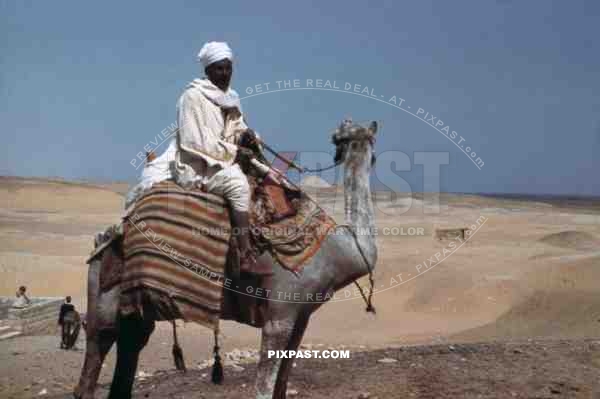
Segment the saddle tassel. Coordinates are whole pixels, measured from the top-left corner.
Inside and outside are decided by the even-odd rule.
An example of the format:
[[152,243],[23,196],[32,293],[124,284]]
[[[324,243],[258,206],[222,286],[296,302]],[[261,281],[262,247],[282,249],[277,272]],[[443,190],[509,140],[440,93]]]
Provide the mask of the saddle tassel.
[[176,330],[176,324],[175,320],[172,320],[174,343],[172,349],[172,353],[176,369],[185,372],[187,371],[184,359],[182,350],[178,343],[177,335]]
[[214,331],[214,338],[215,342],[214,349],[214,360],[211,379],[214,384],[222,384],[224,378],[223,371],[223,367],[221,362],[221,358],[219,354],[218,335],[219,332],[217,328]]

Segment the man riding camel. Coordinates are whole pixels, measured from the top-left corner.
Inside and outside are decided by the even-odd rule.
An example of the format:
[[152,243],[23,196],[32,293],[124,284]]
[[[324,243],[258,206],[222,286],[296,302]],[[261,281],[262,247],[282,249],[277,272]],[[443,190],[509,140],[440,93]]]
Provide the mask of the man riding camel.
[[[189,83],[177,103],[177,120],[178,132],[163,155],[147,163],[142,174],[141,182],[128,195],[127,206],[131,205],[140,193],[160,181],[172,179],[181,186],[187,188],[197,188],[224,197],[229,203],[231,210],[231,218],[240,251],[240,271],[261,275],[272,274],[270,263],[262,258],[254,256],[249,239],[249,209],[251,194],[247,179],[236,160],[238,156],[240,140],[254,140],[258,137],[245,123],[242,116],[239,96],[230,86],[233,69],[233,54],[226,42],[209,42],[204,45],[198,55],[198,61],[203,65],[206,78],[196,79]],[[280,178],[267,166],[253,158],[250,162],[260,172],[279,182]]]

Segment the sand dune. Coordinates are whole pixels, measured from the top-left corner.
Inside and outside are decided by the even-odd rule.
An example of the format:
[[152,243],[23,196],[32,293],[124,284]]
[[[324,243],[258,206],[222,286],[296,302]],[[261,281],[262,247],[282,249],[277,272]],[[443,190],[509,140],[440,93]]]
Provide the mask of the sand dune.
[[69,294],[76,298],[77,303],[83,304],[82,300],[85,296],[85,277],[87,270],[84,260],[93,247],[92,237],[94,232],[102,230],[108,224],[118,222],[123,201],[122,196],[110,190],[86,184],[38,179],[25,179],[4,177],[0,179],[0,260],[0,270],[3,277],[0,281],[0,295],[12,295],[18,285],[27,285],[32,295],[45,296],[63,296]]
[[[587,257],[575,258],[565,263],[562,257],[550,259],[538,259],[520,279],[525,290],[517,302],[493,322],[487,325],[455,335],[452,339],[469,341],[487,339],[521,339],[541,337],[560,338],[573,338],[596,337],[600,334],[600,297],[597,292],[597,283],[600,277],[600,256],[595,255]],[[558,235],[550,235],[554,240]],[[559,233],[558,237],[564,237]]]
[[544,236],[540,241],[541,242],[563,248],[582,250],[590,250],[600,247],[600,240],[593,235],[586,232],[575,231],[569,230],[571,231],[562,231],[558,233],[555,233]]
[[110,212],[122,206],[122,197],[113,191],[81,183],[77,183],[11,178],[3,178],[0,182],[0,195],[2,199],[2,208],[25,212],[55,213],[59,212],[70,213],[99,213]]

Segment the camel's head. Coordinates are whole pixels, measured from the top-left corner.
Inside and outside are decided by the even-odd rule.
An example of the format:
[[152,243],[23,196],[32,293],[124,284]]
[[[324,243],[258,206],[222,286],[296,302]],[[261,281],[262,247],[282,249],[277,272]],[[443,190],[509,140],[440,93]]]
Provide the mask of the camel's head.
[[378,126],[377,122],[373,121],[367,126],[353,123],[351,119],[346,119],[341,123],[332,136],[332,143],[336,146],[335,163],[345,162],[353,158],[360,159],[364,159],[365,154],[370,154],[370,167],[375,163],[374,147],[376,134]]

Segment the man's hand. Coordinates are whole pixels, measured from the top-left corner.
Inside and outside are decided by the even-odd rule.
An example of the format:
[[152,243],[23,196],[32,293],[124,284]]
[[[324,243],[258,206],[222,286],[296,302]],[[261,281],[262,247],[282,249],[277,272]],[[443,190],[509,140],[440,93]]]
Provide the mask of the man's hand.
[[254,149],[256,148],[257,136],[253,130],[249,128],[248,129],[244,131],[241,135],[239,139],[239,145],[243,147]]
[[242,163],[248,163],[254,158],[254,154],[252,150],[245,147],[244,147],[239,146],[237,150],[237,162]]
[[241,113],[238,107],[234,106],[230,107],[222,107],[221,109],[224,115],[224,119],[228,119],[229,118],[233,119],[237,119],[241,117]]
[[257,140],[257,136],[255,132],[251,129],[249,128],[242,134],[245,136],[245,140],[248,140],[249,143],[251,143]]
[[238,151],[242,153],[245,157],[250,158],[254,158],[254,153],[251,149],[243,147],[238,147]]

